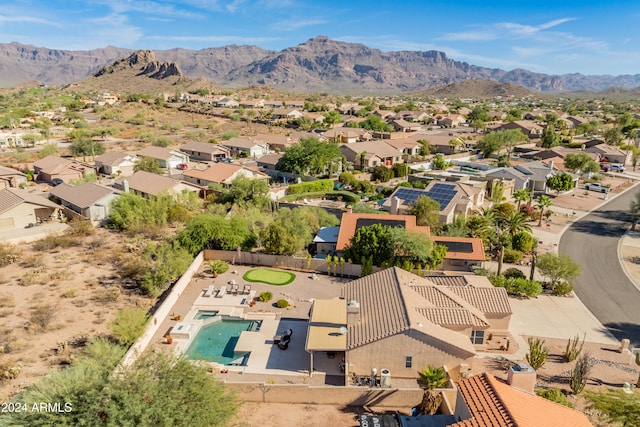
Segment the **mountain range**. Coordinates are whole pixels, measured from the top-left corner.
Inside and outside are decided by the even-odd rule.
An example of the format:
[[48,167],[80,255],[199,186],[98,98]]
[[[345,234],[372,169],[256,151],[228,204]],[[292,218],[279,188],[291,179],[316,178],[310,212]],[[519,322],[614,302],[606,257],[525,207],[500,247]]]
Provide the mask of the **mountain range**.
[[[302,92],[337,92],[357,94],[372,93],[380,94],[413,92],[464,81],[478,79],[521,86],[535,92],[551,92],[600,91],[615,87],[632,88],[640,86],[640,74],[615,76],[605,75],[593,76],[578,74],[548,75],[521,69],[508,71],[477,66],[451,59],[445,53],[437,51],[400,51],[386,52],[360,44],[341,42],[319,35],[297,46],[277,51],[263,49],[256,46],[234,45],[199,50],[175,49],[153,51],[158,63],[152,67],[154,72],[163,73],[159,68],[163,63],[170,64],[191,79],[205,78],[224,88],[236,88],[257,85],[266,85],[283,91]],[[57,50],[14,43],[0,44],[0,86],[6,87],[35,80],[48,84],[66,84],[76,82],[91,76],[110,64],[129,56],[135,51],[110,46],[105,48],[82,51]],[[169,75],[174,75],[176,70],[170,70]]]

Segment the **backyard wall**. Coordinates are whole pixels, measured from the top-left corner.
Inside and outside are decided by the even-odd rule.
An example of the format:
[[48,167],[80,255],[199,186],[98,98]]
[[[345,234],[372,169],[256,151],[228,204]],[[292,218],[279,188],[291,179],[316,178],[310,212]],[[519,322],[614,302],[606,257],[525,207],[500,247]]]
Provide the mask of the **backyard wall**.
[[136,359],[147,347],[162,324],[162,320],[168,316],[170,311],[177,301],[181,294],[189,284],[192,278],[201,265],[204,259],[203,252],[200,252],[195,258],[187,270],[174,285],[170,292],[158,308],[153,314],[152,318],[141,337],[137,340],[127,352],[122,362],[122,366],[130,366]]
[[[328,270],[327,261],[320,259],[316,259],[296,258],[289,256],[274,255],[261,253],[234,251],[212,250],[204,250],[204,261],[221,260],[226,261],[232,264],[264,266],[301,271],[321,273],[327,274]],[[356,278],[361,276],[361,265],[357,264],[345,263],[342,269],[339,265],[335,269],[332,262],[331,273],[332,275]],[[374,266],[372,270],[375,273],[381,269]]]
[[312,404],[359,406],[406,407],[416,406],[422,401],[423,390],[418,388],[414,389],[371,389],[362,387],[339,387],[280,384],[248,383],[229,383],[225,385],[237,391],[240,398],[245,401],[271,403]]

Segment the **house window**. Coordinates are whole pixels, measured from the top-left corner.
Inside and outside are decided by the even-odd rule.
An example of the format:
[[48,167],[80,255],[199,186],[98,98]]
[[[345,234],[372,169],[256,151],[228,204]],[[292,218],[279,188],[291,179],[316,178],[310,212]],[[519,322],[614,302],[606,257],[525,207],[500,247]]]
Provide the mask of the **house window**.
[[374,167],[378,165],[378,163],[375,159],[372,163]]
[[406,356],[405,359],[405,368],[412,368],[412,356]]
[[481,345],[484,344],[484,332],[486,331],[480,330],[473,330],[471,336],[471,340],[472,344],[477,344]]

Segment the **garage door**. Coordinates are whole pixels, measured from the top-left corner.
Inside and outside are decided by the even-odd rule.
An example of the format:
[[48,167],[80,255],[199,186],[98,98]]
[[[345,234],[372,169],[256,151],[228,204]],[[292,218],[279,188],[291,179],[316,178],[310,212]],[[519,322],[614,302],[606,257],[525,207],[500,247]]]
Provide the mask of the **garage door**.
[[7,218],[0,218],[0,229],[9,228],[13,228],[14,226],[14,219],[11,217]]

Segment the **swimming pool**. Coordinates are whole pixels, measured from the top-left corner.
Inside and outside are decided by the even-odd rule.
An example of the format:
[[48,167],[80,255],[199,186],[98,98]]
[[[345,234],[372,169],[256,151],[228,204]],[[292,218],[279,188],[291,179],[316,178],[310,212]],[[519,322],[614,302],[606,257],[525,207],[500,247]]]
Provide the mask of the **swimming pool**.
[[194,317],[194,319],[199,320],[207,319],[213,317],[215,317],[218,313],[218,311],[199,310]]
[[237,319],[222,319],[218,322],[202,327],[185,353],[186,357],[192,360],[205,360],[219,363],[227,365],[239,359],[243,360],[238,364],[243,364],[246,360],[247,353],[236,353],[234,349],[242,331],[254,331],[259,329],[260,321]]

